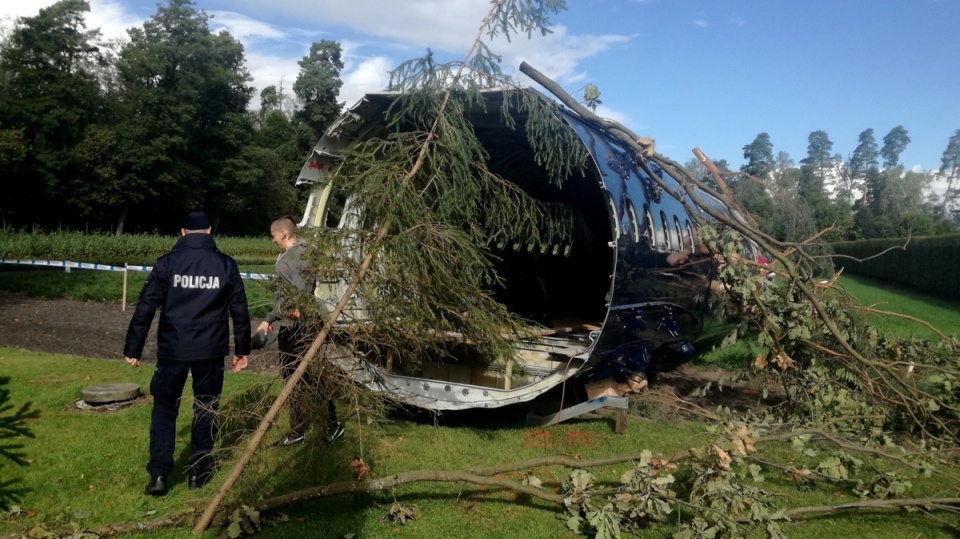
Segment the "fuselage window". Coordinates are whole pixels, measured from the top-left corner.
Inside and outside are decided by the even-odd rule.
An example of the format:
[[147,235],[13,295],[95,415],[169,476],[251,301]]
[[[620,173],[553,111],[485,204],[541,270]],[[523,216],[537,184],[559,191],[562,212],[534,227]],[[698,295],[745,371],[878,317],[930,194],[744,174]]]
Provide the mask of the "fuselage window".
[[678,250],[682,250],[687,247],[684,241],[682,226],[679,219],[676,215],[673,218],[674,223],[675,241],[677,246],[676,249]]
[[685,222],[686,232],[685,243],[684,247],[689,248],[691,253],[695,253],[697,251],[696,247],[698,243],[698,239],[691,221],[688,218]]
[[671,250],[675,247],[673,244],[670,224],[666,214],[663,210],[660,210],[660,220],[662,227],[662,233],[663,239],[659,246],[664,249]]
[[639,224],[634,206],[631,200],[628,198],[626,202],[627,206],[627,213],[629,224],[631,237],[634,242],[639,242],[640,238],[640,224]]
[[605,197],[607,201],[612,218],[611,223],[613,236],[612,240],[616,241],[620,235],[620,221],[617,206],[609,192],[604,191]]
[[649,205],[645,203],[644,206],[644,210],[645,228],[644,233],[647,237],[651,245],[655,245],[656,240],[655,227],[654,221]]

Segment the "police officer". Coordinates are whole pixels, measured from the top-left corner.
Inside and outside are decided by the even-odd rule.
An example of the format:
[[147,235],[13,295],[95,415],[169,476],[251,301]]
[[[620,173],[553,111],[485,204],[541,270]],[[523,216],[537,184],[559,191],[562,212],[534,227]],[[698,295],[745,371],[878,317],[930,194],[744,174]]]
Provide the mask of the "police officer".
[[210,218],[202,212],[191,212],[185,218],[180,237],[170,252],[159,258],[144,285],[127,332],[124,349],[125,361],[134,367],[138,365],[155,312],[161,309],[157,335],[157,366],[151,381],[150,392],[154,398],[149,442],[150,459],[146,468],[151,477],[144,493],[161,497],[168,492],[168,474],[173,470],[176,422],[181,397],[188,373],[192,374],[194,398],[194,416],[191,433],[191,449],[187,468],[189,489],[197,489],[204,485],[213,473],[212,452],[216,435],[215,417],[223,384],[224,358],[229,352],[229,318],[233,321],[234,346],[233,371],[238,372],[246,368],[250,345],[250,323],[244,287],[236,262],[218,250],[212,236]]

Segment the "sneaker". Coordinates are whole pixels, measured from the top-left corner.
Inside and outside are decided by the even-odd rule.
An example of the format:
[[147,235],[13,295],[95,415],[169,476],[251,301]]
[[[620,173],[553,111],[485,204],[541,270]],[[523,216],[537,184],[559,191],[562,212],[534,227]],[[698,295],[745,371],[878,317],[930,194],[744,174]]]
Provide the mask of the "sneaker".
[[328,432],[326,440],[328,444],[332,443],[344,435],[345,430],[341,421],[335,421],[328,424]]
[[290,432],[285,435],[278,441],[271,445],[271,447],[285,447],[299,444],[304,442],[305,438],[304,434],[299,434],[295,432]]
[[167,478],[164,474],[157,476],[151,476],[150,482],[149,482],[144,491],[146,495],[155,496],[164,496],[168,493]]
[[209,474],[193,475],[189,475],[188,480],[188,488],[191,490],[197,490],[201,488],[208,483],[212,475],[208,473]]

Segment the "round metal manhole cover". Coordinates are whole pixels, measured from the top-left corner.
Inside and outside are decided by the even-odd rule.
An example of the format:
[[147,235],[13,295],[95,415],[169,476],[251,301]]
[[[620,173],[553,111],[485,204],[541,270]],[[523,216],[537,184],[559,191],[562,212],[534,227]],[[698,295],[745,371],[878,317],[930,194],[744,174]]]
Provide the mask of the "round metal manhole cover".
[[131,400],[140,396],[140,388],[137,384],[129,383],[111,383],[87,387],[81,390],[81,396],[84,401],[90,404],[101,404]]

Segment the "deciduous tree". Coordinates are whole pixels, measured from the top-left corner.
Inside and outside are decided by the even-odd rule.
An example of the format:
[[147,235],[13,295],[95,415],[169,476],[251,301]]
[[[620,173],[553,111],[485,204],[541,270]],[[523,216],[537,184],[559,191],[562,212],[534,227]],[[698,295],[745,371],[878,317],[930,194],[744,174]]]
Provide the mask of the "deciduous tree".
[[46,224],[46,216],[70,216],[63,210],[69,195],[66,179],[75,176],[70,157],[71,150],[84,139],[87,127],[104,120],[105,102],[97,79],[90,67],[101,62],[98,47],[93,44],[98,32],[85,30],[84,15],[90,9],[86,0],[62,0],[39,11],[37,16],[20,18],[0,52],[0,131],[2,135],[0,166],[6,180],[22,194],[17,204],[3,207],[6,216]]
[[[183,210],[202,207],[218,218],[233,179],[224,174],[225,162],[238,156],[252,133],[252,125],[245,111],[253,91],[248,85],[250,77],[246,69],[242,45],[228,33],[213,34],[208,27],[208,15],[194,8],[192,0],[171,0],[140,27],[129,30],[130,42],[121,52],[118,68],[123,100],[130,107],[121,138],[126,169],[122,178],[130,191],[146,193],[152,207],[162,206],[164,213],[172,215],[171,209]],[[152,213],[148,207],[140,207],[148,214]],[[172,220],[168,226],[176,228]]]

